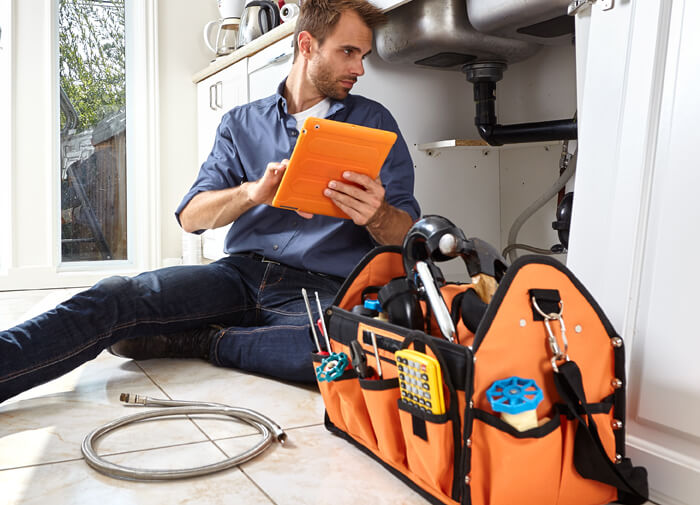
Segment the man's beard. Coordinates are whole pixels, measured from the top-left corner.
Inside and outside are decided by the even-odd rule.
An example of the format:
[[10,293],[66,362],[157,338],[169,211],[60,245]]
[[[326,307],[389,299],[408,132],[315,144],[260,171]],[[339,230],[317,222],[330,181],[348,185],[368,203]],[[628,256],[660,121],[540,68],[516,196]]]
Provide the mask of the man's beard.
[[337,100],[341,100],[347,97],[349,90],[341,85],[340,86],[339,80],[346,80],[356,82],[356,78],[349,76],[343,79],[335,79],[330,70],[322,65],[318,65],[318,71],[315,73],[311,73],[310,78],[317,90],[324,96]]

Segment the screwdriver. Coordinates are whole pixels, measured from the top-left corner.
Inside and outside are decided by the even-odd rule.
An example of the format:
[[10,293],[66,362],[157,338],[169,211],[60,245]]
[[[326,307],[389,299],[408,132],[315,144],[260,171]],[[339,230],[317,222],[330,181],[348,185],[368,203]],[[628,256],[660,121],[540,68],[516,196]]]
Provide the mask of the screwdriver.
[[310,323],[311,329],[317,349],[319,354],[323,354],[321,348],[316,331],[315,330],[315,326],[311,309],[306,289],[302,288],[301,290],[304,300]]

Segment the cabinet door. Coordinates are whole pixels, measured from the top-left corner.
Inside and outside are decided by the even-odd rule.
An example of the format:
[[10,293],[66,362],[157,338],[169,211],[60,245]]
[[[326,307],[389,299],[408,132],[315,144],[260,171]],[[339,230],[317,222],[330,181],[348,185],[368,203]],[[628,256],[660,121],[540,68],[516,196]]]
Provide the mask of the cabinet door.
[[[585,66],[582,82],[579,131],[580,150],[578,162],[568,264],[595,297],[626,340],[628,363],[627,453],[635,464],[648,468],[650,497],[655,504],[698,505],[700,493],[700,391],[699,342],[697,324],[698,275],[693,255],[700,245],[700,236],[692,230],[700,220],[700,201],[696,193],[700,182],[695,149],[700,100],[696,87],[700,72],[697,61],[700,33],[689,20],[700,18],[700,2],[649,0],[641,10],[629,2],[615,2],[613,10],[605,10],[599,1],[587,13],[577,14],[577,50],[585,50],[577,63]],[[582,31],[588,42],[579,47]]]
[[288,36],[262,50],[249,58],[248,73],[249,97],[251,102],[275,93],[278,85],[288,74],[291,68],[293,57],[292,36]]
[[[217,128],[223,115],[234,107],[248,102],[248,94],[247,59],[243,59],[198,83],[197,87],[198,111],[198,158],[200,163],[205,161],[212,149]],[[215,260],[225,256],[223,252],[225,237],[230,225],[207,231],[202,235],[202,254],[204,258]]]
[[223,115],[235,106],[248,103],[247,59],[244,59],[197,83],[198,123],[198,161],[201,163],[205,161],[212,148],[216,131]]

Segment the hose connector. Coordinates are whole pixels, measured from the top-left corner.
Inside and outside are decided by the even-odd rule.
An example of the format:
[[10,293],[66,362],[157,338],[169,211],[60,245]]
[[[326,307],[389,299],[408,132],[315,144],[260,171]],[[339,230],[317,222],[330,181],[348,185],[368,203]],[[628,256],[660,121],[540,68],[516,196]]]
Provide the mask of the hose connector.
[[126,404],[136,404],[144,406],[147,404],[148,398],[144,396],[132,393],[120,393],[120,401]]

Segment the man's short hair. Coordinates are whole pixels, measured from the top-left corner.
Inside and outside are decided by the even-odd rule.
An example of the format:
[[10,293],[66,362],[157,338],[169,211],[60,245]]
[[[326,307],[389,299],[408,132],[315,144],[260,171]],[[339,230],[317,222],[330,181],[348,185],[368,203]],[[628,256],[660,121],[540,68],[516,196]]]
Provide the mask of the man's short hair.
[[298,17],[293,40],[294,58],[298,56],[298,36],[303,31],[307,31],[322,44],[335,27],[344,11],[351,10],[357,13],[367,26],[372,29],[386,22],[386,17],[380,9],[365,0],[302,0],[300,7],[300,13]]

